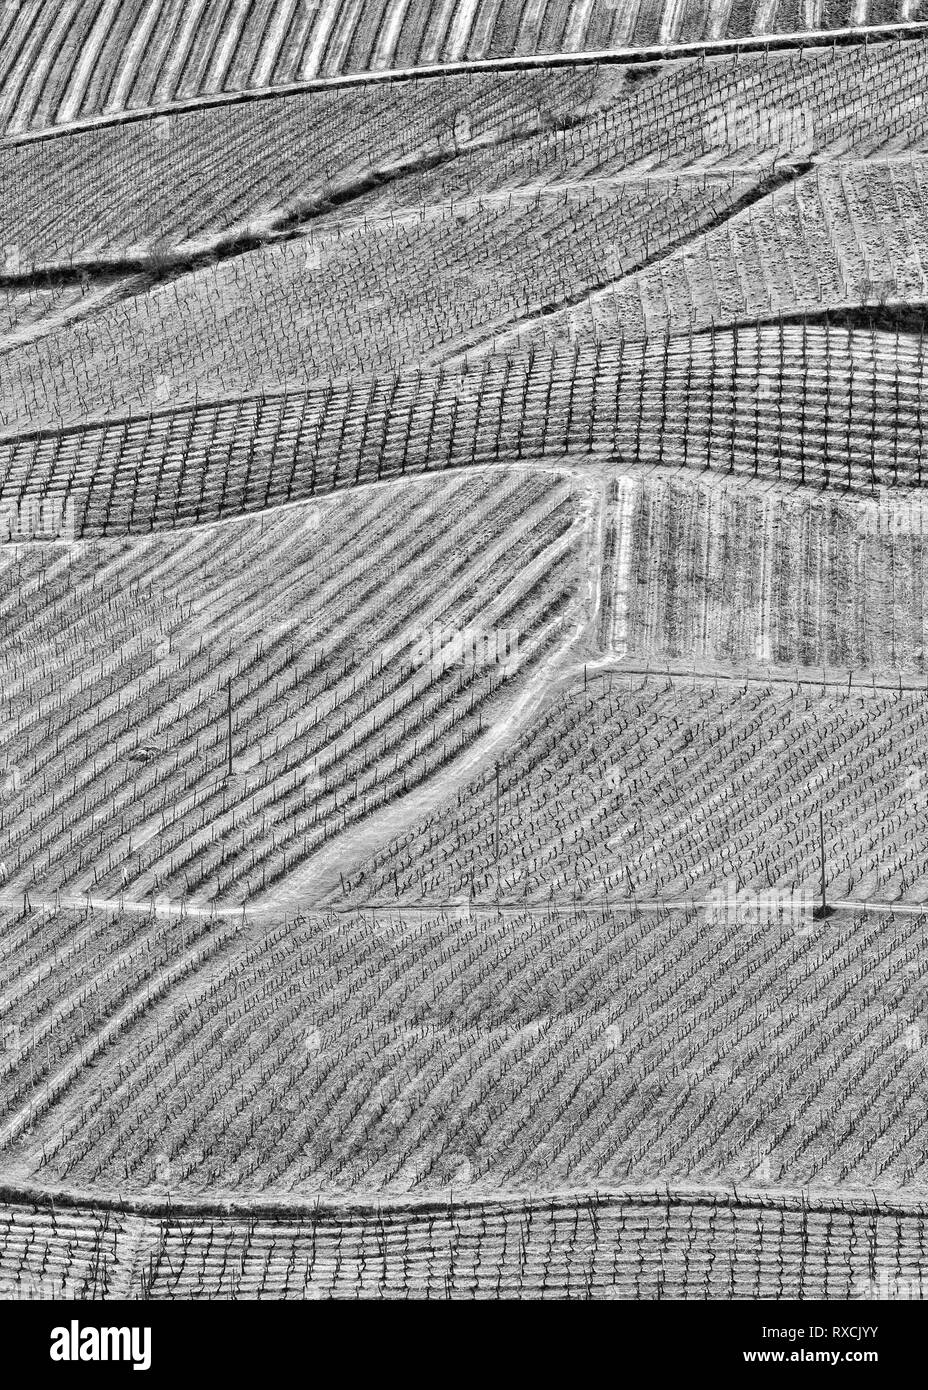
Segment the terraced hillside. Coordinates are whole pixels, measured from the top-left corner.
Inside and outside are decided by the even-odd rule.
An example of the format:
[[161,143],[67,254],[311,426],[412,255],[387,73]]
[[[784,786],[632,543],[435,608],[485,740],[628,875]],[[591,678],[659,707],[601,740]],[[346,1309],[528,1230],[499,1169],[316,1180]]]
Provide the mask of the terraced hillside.
[[0,8],[0,1130],[0,1298],[921,1298],[928,1189],[925,1074],[928,877],[925,508],[926,41],[918,5],[411,3],[35,2]]
[[[926,43],[895,41],[825,51],[813,48],[720,56],[711,62],[675,61],[639,67],[596,65],[486,72],[449,72],[411,84],[373,83],[361,89],[326,88],[249,102],[230,102],[56,133],[53,139],[24,138],[0,144],[0,229],[10,278],[55,268],[121,266],[148,256],[152,271],[196,253],[256,237],[329,227],[336,244],[347,216],[354,236],[385,218],[451,199],[530,196],[538,188],[585,196],[621,177],[729,170],[760,172],[824,157],[846,160],[925,153],[925,116],[920,98],[926,75]],[[394,293],[394,276],[383,276],[380,293]]]
[[396,1203],[370,1208],[344,1206],[276,1209],[141,1206],[131,1214],[70,1206],[47,1213],[29,1202],[30,1192],[14,1193],[5,1217],[0,1289],[32,1291],[32,1297],[209,1299],[426,1298],[785,1299],[802,1300],[825,1293],[836,1300],[919,1297],[923,1284],[926,1218],[918,1209],[884,1208],[875,1217],[864,1195],[833,1204],[797,1202],[744,1193],[736,1204],[725,1193],[709,1192],[668,1200],[666,1192],[631,1191],[573,1200],[454,1203],[453,1210]]
[[923,903],[928,888],[928,844],[924,832],[924,729],[928,706],[924,676],[907,690],[818,684],[813,673],[781,673],[779,682],[691,679],[685,669],[676,675],[598,676],[586,690],[570,684],[511,750],[501,770],[488,769],[400,839],[392,841],[346,882],[353,896],[439,900],[494,896],[541,902],[556,895],[589,899],[705,896],[734,878],[741,889],[816,892],[820,868],[819,827],[811,806],[825,814],[826,887],[841,900]]
[[859,499],[884,487],[921,486],[925,355],[923,333],[822,323],[773,325],[629,342],[580,336],[564,347],[498,353],[450,370],[407,370],[389,376],[331,380],[304,390],[247,397],[29,434],[0,445],[0,507],[60,518],[47,534],[76,539],[166,530],[232,518],[358,486],[450,470],[501,465],[570,466],[594,488],[605,467],[652,466],[700,470],[813,487],[834,486]]
[[[4,567],[3,614],[18,635],[8,659],[3,757],[16,776],[4,805],[6,889],[232,898],[264,889],[348,827],[433,779],[450,760],[470,755],[532,690],[582,617],[578,607],[585,520],[568,483],[552,475],[484,473],[406,490],[400,507],[382,493],[367,492],[344,507],[295,507],[232,526],[191,530],[179,548],[174,540],[92,545],[49,553],[34,545]],[[419,652],[424,632],[482,628],[514,634],[497,661],[464,666],[449,654]],[[449,509],[462,517],[455,525],[438,524]],[[50,692],[48,682],[66,671],[66,685]]]

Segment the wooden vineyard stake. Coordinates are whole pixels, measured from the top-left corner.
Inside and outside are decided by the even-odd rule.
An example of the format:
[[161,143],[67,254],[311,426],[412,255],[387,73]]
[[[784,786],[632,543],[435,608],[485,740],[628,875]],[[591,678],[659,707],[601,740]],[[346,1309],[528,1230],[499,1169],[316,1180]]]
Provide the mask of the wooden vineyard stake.
[[821,908],[823,916],[826,908],[825,869],[824,839],[823,818],[823,813],[820,809],[819,814],[820,846],[820,880]]
[[495,815],[494,838],[494,856],[496,883],[496,897],[499,902],[499,840],[500,818],[500,779],[499,760],[495,761]]
[[825,858],[824,837],[824,824],[823,811],[819,809],[819,847],[820,869],[820,903],[813,913],[814,918],[820,919],[830,916],[834,909],[828,906],[826,896]]

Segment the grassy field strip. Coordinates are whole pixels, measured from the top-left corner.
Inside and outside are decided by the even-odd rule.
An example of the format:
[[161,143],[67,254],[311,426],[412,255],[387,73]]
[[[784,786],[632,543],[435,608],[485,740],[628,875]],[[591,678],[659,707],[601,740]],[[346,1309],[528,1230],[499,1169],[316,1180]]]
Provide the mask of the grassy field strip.
[[410,1212],[440,1212],[447,1208],[463,1212],[491,1205],[517,1208],[526,1202],[555,1209],[633,1201],[656,1207],[684,1204],[816,1212],[829,1210],[890,1215],[928,1215],[928,1189],[876,1189],[851,1185],[838,1187],[712,1182],[656,1182],[647,1180],[539,1190],[526,1194],[490,1187],[475,1188],[472,1196],[456,1188],[417,1193],[372,1192],[309,1194],[271,1190],[258,1194],[219,1191],[202,1196],[174,1193],[170,1198],[157,1193],[109,1194],[78,1187],[51,1186],[0,1177],[0,1205],[26,1205],[63,1211],[82,1208],[156,1217],[230,1216],[323,1215],[343,1212],[358,1216]]

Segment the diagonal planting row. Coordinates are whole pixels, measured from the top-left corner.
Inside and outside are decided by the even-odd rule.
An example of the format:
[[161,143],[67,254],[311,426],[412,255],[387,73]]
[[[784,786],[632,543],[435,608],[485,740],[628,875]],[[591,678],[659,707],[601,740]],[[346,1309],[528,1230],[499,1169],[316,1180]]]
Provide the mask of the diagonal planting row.
[[[794,0],[763,7],[714,0],[711,6],[665,0],[651,6],[605,0],[577,6],[563,0],[541,6],[524,0],[502,6],[499,0],[470,0],[460,5],[433,5],[421,0],[334,0],[326,5],[301,4],[296,0],[254,0],[237,5],[211,0],[192,5],[166,0],[143,6],[123,0],[101,0],[76,7],[57,0],[31,0],[4,10],[0,27],[0,111],[7,129],[25,130],[212,93],[246,91],[324,76],[417,67],[471,60],[643,46],[810,29],[808,9]],[[840,0],[820,14],[813,28],[826,29],[895,22],[910,17],[901,0],[870,0],[859,18],[860,5]]]
[[0,1058],[0,1140],[5,1148],[17,1139],[51,1103],[65,1095],[83,1070],[96,1064],[117,1036],[154,1005],[162,995],[212,957],[234,935],[235,923],[231,920],[196,918],[177,923],[119,913],[46,909],[33,912],[26,905],[21,912],[3,911],[3,948],[0,960],[0,1027],[4,1043]]
[[557,182],[602,181],[630,171],[685,169],[694,165],[754,165],[927,149],[928,131],[920,100],[928,68],[928,43],[905,42],[719,59],[711,63],[672,63],[627,75],[620,69],[578,67],[507,73],[464,73],[410,83],[299,93],[269,100],[170,113],[0,148],[0,245],[17,254],[5,273],[25,274],[34,269],[209,246],[215,237],[244,235],[322,213],[329,198],[355,198],[362,207],[384,210]]
[[928,45],[921,43],[877,43],[832,51],[796,50],[787,54],[741,55],[708,63],[678,62],[625,72],[602,69],[588,112],[560,128],[544,129],[525,139],[490,149],[463,147],[455,164],[424,169],[384,189],[378,201],[388,204],[459,196],[463,185],[470,192],[580,180],[594,183],[625,175],[735,166],[761,171],[774,165],[789,169],[815,159],[826,162],[923,152],[928,148],[928,129],[921,99],[928,63]]
[[6,356],[3,422],[8,432],[142,411],[162,403],[300,387],[318,379],[380,372],[521,340],[541,352],[550,341],[570,349],[580,331],[613,340],[701,331],[710,326],[891,305],[918,305],[928,299],[925,161],[859,162],[815,169],[798,180],[725,171],[677,179],[576,182],[425,202],[363,219],[323,218],[314,234],[256,248],[152,285],[147,293],[78,302],[52,335],[15,343]]
[[212,398],[293,388],[344,375],[366,376],[453,354],[612,282],[726,217],[747,198],[759,196],[757,181],[728,175],[648,185],[631,183],[604,189],[551,189],[503,199],[459,199],[446,205],[417,207],[371,224],[327,217],[315,233],[249,251],[156,284],[145,293],[101,302],[93,313],[59,325],[55,334],[15,345],[4,356],[1,424],[12,433]]
[[[65,887],[113,893],[240,897],[270,887],[336,834],[430,778],[474,742],[563,637],[575,602],[579,532],[569,484],[547,475],[481,474],[407,489],[400,501],[374,491],[334,509],[299,508],[227,527],[191,532],[180,546],[157,540],[71,549],[9,550],[0,591],[0,613],[11,634],[2,718],[5,771],[0,826],[3,880],[11,889]],[[469,633],[488,638],[472,651],[446,638]]]
[[574,309],[555,315],[538,331],[528,328],[541,341],[576,330],[584,321],[604,334],[625,335],[700,332],[710,325],[825,314],[864,306],[921,305],[928,299],[928,241],[924,232],[928,166],[920,158],[899,162],[856,162],[819,166],[673,252]]
[[[30,1131],[17,1133],[6,1163],[43,1183],[92,1190],[190,1194],[441,1191],[527,1191],[649,1181],[885,1186],[924,1190],[928,1153],[923,1083],[928,1016],[924,983],[925,915],[842,912],[822,922],[781,909],[760,915],[743,901],[718,914],[703,909],[397,910],[250,920],[226,940],[220,969],[207,966],[112,1038],[98,1067],[79,1069],[59,1095],[37,1088]],[[29,1066],[28,1038],[18,1067]]]
[[928,837],[924,828],[928,778],[924,752],[928,707],[925,691],[798,693],[797,687],[620,675],[597,678],[584,690],[567,689],[512,749],[500,767],[498,829],[495,771],[484,771],[407,834],[396,837],[346,880],[347,892],[361,899],[439,900],[496,897],[542,902],[550,895],[586,898],[708,894],[733,883],[758,892],[817,887],[820,864],[818,810],[824,814],[827,891],[832,897],[922,902],[928,897]]
[[7,247],[6,275],[152,255],[155,269],[173,250],[206,248],[223,235],[240,237],[322,215],[331,199],[370,202],[381,181],[403,185],[419,168],[457,164],[465,151],[486,146],[490,155],[558,124],[569,125],[600,100],[601,81],[592,68],[519,73],[463,74],[419,83],[309,92],[262,101],[153,116],[134,122],[64,134],[57,139],[0,145],[0,245]]

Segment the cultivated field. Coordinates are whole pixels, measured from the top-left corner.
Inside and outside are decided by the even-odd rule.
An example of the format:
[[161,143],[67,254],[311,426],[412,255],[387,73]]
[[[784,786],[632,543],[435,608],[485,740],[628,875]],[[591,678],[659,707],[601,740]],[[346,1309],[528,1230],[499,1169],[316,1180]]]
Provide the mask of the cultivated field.
[[576,1203],[566,1199],[452,1202],[445,1206],[390,1203],[303,1209],[269,1205],[265,1210],[145,1205],[126,1211],[75,1206],[42,1208],[14,1189],[4,1216],[0,1287],[15,1297],[190,1299],[455,1298],[756,1299],[867,1299],[922,1296],[926,1242],[925,1215],[916,1207],[883,1205],[876,1215],[865,1196],[811,1201],[740,1192],[737,1203],[726,1193],[706,1192],[670,1198],[664,1190],[592,1194]]
[[609,483],[600,637],[604,650],[644,666],[649,662],[730,672],[733,667],[760,673],[765,664],[811,671],[874,673],[884,682],[927,675],[922,567],[928,533],[919,490],[879,488],[862,498],[741,478],[719,479],[681,470],[629,470]]
[[865,159],[925,153],[926,137],[921,95],[926,77],[926,49],[924,41],[876,43],[833,51],[809,49],[650,65],[644,69],[602,65],[518,71],[447,73],[411,84],[377,83],[355,91],[337,88],[154,115],[0,145],[0,243],[7,247],[5,273],[12,277],[82,266],[89,274],[143,260],[152,274],[207,250],[247,249],[250,239],[330,230],[337,239],[347,219],[355,223],[491,194],[522,196],[553,185],[585,196],[619,178],[734,169],[743,173],[801,168],[812,158]]
[[368,483],[403,480],[414,475],[498,464],[560,465],[595,483],[605,465],[651,465],[735,474],[872,496],[882,487],[921,486],[925,352],[922,332],[801,322],[627,341],[586,336],[540,351],[513,347],[449,369],[408,369],[390,376],[331,380],[299,391],[253,396],[23,435],[0,446],[0,506],[46,508],[63,523],[46,534],[85,538],[164,530],[222,520]]
[[[9,926],[35,925],[16,1002],[22,1021],[15,1060],[21,1090],[8,1092],[1,1129],[6,1173],[53,1189],[170,1195],[342,1193],[356,1196],[427,1191],[565,1193],[651,1180],[674,1184],[764,1182],[786,1188],[919,1188],[928,1167],[928,1136],[923,1101],[925,914],[842,910],[822,924],[783,911],[752,924],[749,912],[685,908],[483,908],[466,903],[454,911],[393,910],[277,918],[268,915],[138,920],[131,964],[118,965],[126,918],[109,924],[74,910],[13,917]],[[68,996],[60,978],[69,921],[87,929],[87,945],[68,967]],[[25,967],[37,945],[44,946],[52,978],[25,988]],[[66,1085],[54,1054],[47,1070],[43,1048],[49,1035],[73,1058]],[[112,999],[114,974],[126,996]]]
[[5,394],[0,416],[2,437],[76,421],[150,412],[199,400],[208,402],[351,377],[357,381],[419,362],[425,369],[571,300],[577,288],[614,280],[722,218],[754,194],[755,182],[728,175],[665,183],[655,189],[632,183],[580,197],[556,190],[408,210],[398,217],[341,226],[338,233],[313,232],[163,279],[144,294],[131,293],[131,284],[48,335],[12,347],[5,355]]
[[[3,718],[3,756],[9,783],[4,804],[4,881],[8,890],[232,898],[268,887],[336,835],[424,783],[485,735],[527,693],[575,623],[584,519],[567,483],[549,475],[480,474],[408,489],[398,507],[383,493],[367,492],[344,508],[297,507],[234,526],[191,531],[185,541],[24,549],[0,570],[2,612],[17,640],[7,656],[7,695]],[[481,625],[519,634],[502,664],[461,666],[450,654],[419,652],[421,634]],[[437,522],[448,509],[462,517],[454,526]],[[440,592],[430,584],[436,569],[444,575]]]
[[585,0],[542,5],[528,0],[469,0],[459,4],[428,4],[421,0],[329,0],[255,0],[231,6],[220,0],[158,0],[145,7],[109,0],[92,7],[65,0],[32,0],[5,8],[0,34],[0,112],[9,131],[68,124],[103,114],[161,105],[216,93],[258,90],[346,74],[389,72],[474,61],[631,48],[660,48],[727,39],[874,27],[911,22],[918,7],[907,0],[843,0],[824,6],[785,0],[755,4],[740,0],[714,0],[709,4],[664,0],[650,6],[639,0]]
[[921,975],[925,918],[921,913],[845,911],[811,928],[787,916],[752,923],[744,911],[715,920],[705,907],[632,910],[586,907],[503,911],[466,905],[453,912],[409,910],[288,918],[42,909],[6,914],[7,1016],[18,1020],[6,1042],[2,1130],[5,1171],[13,1178],[80,1193],[243,1194],[551,1191],[569,1194],[653,1178],[675,1183],[767,1182],[797,1190],[809,1183],[838,1194],[843,1187],[919,1188],[928,1158],[920,1089],[925,1020]]
[[925,928],[928,921],[928,660],[924,498],[928,28],[916,4],[473,3],[40,1],[0,7],[0,1103],[0,1298],[921,1298],[927,1194]]
[[345,881],[353,897],[468,900],[469,895],[541,902],[555,896],[607,901],[606,894],[634,903],[638,897],[704,895],[731,880],[753,890],[817,888],[820,828],[811,807],[824,811],[827,889],[840,899],[923,902],[928,892],[928,844],[922,824],[927,785],[923,754],[928,695],[923,677],[917,689],[848,691],[807,679],[804,687],[787,673],[777,685],[725,678],[695,681],[684,671],[676,675],[597,676],[586,690],[570,685],[510,751],[499,772],[499,834],[496,830],[497,773],[488,768],[400,839],[391,842]]

